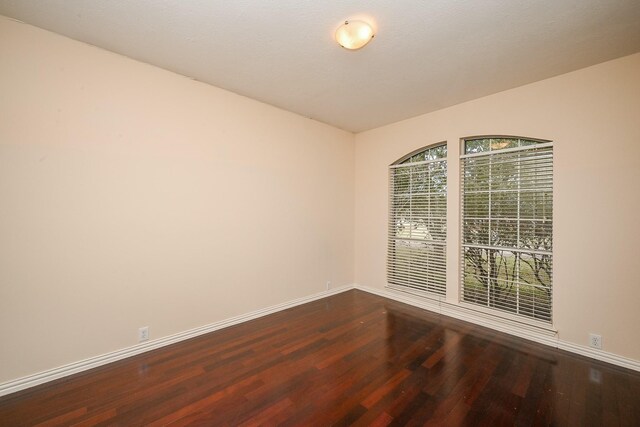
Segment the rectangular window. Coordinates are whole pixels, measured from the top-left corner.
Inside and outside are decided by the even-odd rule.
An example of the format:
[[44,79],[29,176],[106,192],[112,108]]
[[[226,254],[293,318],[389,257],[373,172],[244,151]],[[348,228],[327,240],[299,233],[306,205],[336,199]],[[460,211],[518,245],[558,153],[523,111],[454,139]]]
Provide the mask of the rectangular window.
[[446,295],[446,230],[447,178],[446,145],[437,145],[411,155],[401,162],[390,166],[390,202],[387,274],[389,285],[400,289],[422,291],[435,295]]
[[462,215],[462,286],[461,300],[470,303],[532,319],[548,322],[552,321],[552,246],[553,182],[553,142],[521,138],[475,138],[464,140],[464,153],[461,157]]

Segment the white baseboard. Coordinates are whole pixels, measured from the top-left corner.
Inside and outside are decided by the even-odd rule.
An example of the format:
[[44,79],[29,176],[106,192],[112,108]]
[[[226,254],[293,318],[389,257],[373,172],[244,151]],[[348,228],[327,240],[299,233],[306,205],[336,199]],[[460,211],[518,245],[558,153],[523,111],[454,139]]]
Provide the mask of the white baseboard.
[[597,349],[595,349],[585,346],[575,344],[567,341],[559,340],[558,343],[557,348],[570,352],[609,363],[618,366],[636,371],[640,371],[640,361],[632,359],[612,353]]
[[561,340],[555,335],[546,330],[496,318],[459,306],[392,290],[372,288],[360,285],[348,285],[329,290],[234,317],[179,333],[83,360],[13,380],[0,384],[0,396],[2,396],[97,367],[152,350],[274,313],[293,307],[353,289],[360,290],[440,314],[466,321],[556,348],[640,372],[640,362],[626,357]]
[[6,382],[0,384],[0,396],[2,396],[74,374],[152,350],[192,338],[211,332],[248,321],[329,296],[353,289],[354,285],[346,285],[262,309],[182,332],[97,356]]
[[488,315],[479,311],[475,311],[465,307],[418,296],[403,292],[389,289],[379,289],[356,284],[353,288],[401,302],[437,313],[462,320],[549,346],[633,370],[640,371],[640,361],[628,358],[604,351],[561,340],[555,332],[545,329]]

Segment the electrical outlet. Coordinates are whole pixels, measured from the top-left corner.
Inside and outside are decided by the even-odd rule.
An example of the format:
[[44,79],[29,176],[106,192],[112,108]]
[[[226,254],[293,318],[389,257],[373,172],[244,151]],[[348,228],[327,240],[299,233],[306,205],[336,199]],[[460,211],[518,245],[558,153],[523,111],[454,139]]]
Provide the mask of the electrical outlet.
[[331,281],[327,281],[326,284],[326,290],[329,290],[331,285]]
[[600,349],[602,349],[602,337],[601,335],[593,334],[589,334],[589,346],[593,348]]
[[139,342],[141,342],[145,341],[149,339],[149,328],[150,327],[147,326],[139,328],[138,334]]

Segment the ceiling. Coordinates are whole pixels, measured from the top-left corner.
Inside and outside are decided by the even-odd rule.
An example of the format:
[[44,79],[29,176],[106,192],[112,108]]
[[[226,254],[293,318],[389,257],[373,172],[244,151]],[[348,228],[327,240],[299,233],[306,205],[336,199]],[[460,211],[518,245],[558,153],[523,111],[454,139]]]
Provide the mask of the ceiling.
[[[372,0],[362,1],[328,0],[0,0],[0,14],[202,81],[352,132],[359,132],[490,94],[640,51],[640,0],[503,0],[465,1],[443,0]],[[358,51],[346,51],[333,41],[334,31],[344,19],[367,18],[376,30],[376,36],[370,44]]]

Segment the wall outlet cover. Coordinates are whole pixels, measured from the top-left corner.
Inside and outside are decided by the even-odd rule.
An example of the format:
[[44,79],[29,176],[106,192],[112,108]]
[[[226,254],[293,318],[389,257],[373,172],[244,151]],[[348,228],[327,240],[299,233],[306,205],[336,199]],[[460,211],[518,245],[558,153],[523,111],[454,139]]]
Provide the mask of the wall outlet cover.
[[139,342],[147,341],[149,338],[149,328],[150,327],[147,326],[139,328],[138,335]]
[[589,334],[589,346],[593,348],[600,349],[602,349],[602,336],[597,334]]

